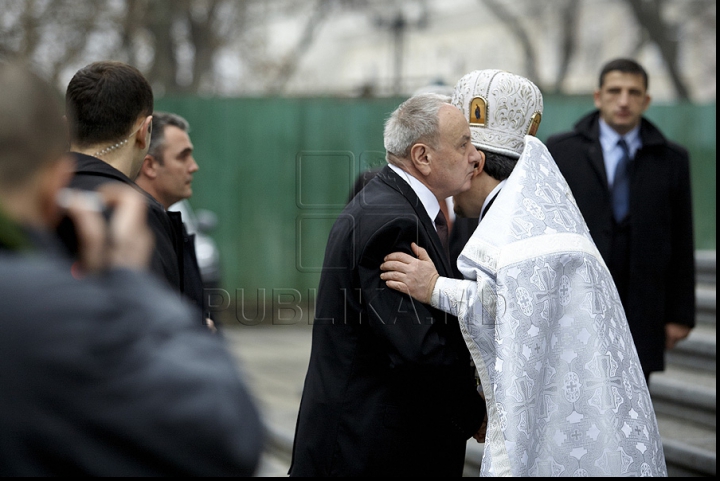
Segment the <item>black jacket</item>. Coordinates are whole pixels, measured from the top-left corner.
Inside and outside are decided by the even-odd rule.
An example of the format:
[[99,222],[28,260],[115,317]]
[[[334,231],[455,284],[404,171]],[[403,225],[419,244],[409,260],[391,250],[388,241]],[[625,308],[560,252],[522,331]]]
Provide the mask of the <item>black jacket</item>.
[[[643,118],[640,133],[643,146],[637,153],[631,164],[630,211],[629,278],[615,281],[629,286],[624,307],[643,368],[647,373],[664,369],[665,324],[671,322],[691,326],[695,325],[695,274],[692,209],[688,152],[680,146],[667,140],[651,122]],[[571,188],[595,243],[606,262],[610,259],[614,228],[610,194],[599,136],[599,113],[596,111],[578,121],[574,131],[555,135],[549,138],[546,144]]]
[[0,420],[0,476],[251,476],[258,465],[263,446],[263,428],[253,400],[222,340],[200,327],[188,305],[154,276],[128,270],[113,270],[101,276],[73,279],[68,261],[42,252],[22,253],[6,250],[0,237]]
[[173,222],[180,222],[180,227],[182,231],[183,247],[183,292],[186,296],[201,312],[201,321],[212,317],[208,309],[207,301],[204,295],[204,285],[196,254],[195,245],[195,235],[188,232],[179,212],[167,211]]
[[380,265],[387,254],[396,251],[411,252],[412,241],[425,248],[442,276],[452,277],[452,271],[431,220],[410,186],[386,166],[346,208],[337,220],[330,233],[318,293],[313,331],[311,356],[300,406],[290,476],[462,476],[466,440],[476,432],[485,415],[484,402],[477,392],[469,354],[456,318],[413,300],[408,296],[387,288],[380,278]]
[[[167,281],[169,285],[180,292],[184,292],[183,249],[182,222],[179,216],[171,217],[159,203],[125,175],[107,163],[97,158],[78,153],[74,153],[76,160],[76,171],[69,187],[84,190],[95,190],[102,185],[108,182],[121,182],[134,188],[145,195],[148,203],[148,224],[155,236],[155,247],[151,261],[150,270]],[[67,247],[70,254],[74,256],[77,250],[75,233],[71,223],[66,217],[62,222],[58,230],[59,236]]]
[[453,273],[453,277],[461,279],[464,278],[457,266],[457,261],[465,246],[479,225],[479,219],[462,217],[457,216],[455,220],[449,238],[449,245],[450,255]]

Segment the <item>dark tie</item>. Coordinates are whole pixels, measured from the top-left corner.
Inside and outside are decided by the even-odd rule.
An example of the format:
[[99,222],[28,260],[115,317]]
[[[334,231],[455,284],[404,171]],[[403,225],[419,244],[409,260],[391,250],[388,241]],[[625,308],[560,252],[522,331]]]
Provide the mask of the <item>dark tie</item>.
[[445,216],[441,209],[437,215],[435,219],[435,224],[437,232],[448,260],[450,259],[449,251],[448,232],[448,227],[447,222]]
[[628,145],[622,137],[617,143],[622,148],[623,154],[616,168],[613,184],[612,193],[612,198],[614,218],[618,223],[624,220],[628,213],[629,207],[629,196],[630,184],[629,173],[630,157]]

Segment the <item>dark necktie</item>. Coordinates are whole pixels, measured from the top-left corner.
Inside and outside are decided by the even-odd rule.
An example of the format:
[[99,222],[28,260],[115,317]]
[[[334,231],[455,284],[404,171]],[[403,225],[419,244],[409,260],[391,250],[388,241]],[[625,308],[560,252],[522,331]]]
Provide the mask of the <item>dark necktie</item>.
[[614,218],[618,223],[624,220],[628,213],[629,207],[629,191],[630,186],[629,171],[630,157],[628,145],[622,137],[617,143],[622,148],[623,154],[616,168],[613,184],[612,193],[612,198]]
[[448,260],[450,259],[449,250],[449,243],[448,238],[449,238],[447,221],[441,209],[437,215],[435,219],[435,224],[437,232]]

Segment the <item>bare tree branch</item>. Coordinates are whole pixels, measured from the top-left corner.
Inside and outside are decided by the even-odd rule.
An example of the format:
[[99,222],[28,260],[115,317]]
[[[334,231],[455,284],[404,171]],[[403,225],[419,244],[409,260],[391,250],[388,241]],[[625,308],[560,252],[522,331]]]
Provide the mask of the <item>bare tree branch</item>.
[[189,7],[187,16],[190,28],[190,39],[195,49],[192,68],[193,76],[189,90],[194,92],[198,91],[204,76],[212,72],[213,60],[218,49],[223,43],[222,39],[218,35],[217,25],[219,22],[219,16],[224,2],[220,0],[214,0],[209,3],[204,20],[194,16]]
[[105,1],[85,1],[83,7],[78,9],[78,2],[65,0],[53,2],[47,12],[47,16],[50,21],[64,26],[61,34],[59,34],[54,46],[54,54],[50,60],[50,78],[53,83],[57,83],[64,68],[69,64],[77,61],[86,50],[88,38],[91,33],[100,22],[101,14],[104,8]]
[[570,63],[576,51],[577,39],[577,30],[579,6],[579,0],[567,0],[561,11],[560,27],[562,30],[562,37],[560,49],[560,64],[555,81],[553,91],[557,93],[561,92],[564,81],[568,73]]
[[[18,53],[21,58],[30,58],[34,53],[40,40],[40,34],[39,23],[37,17],[42,15],[37,12],[41,8],[36,0],[28,0],[26,8],[21,14],[20,23],[23,34],[22,42]],[[56,2],[51,2],[51,5]]]
[[495,0],[480,0],[492,13],[496,15],[501,22],[514,34],[520,43],[523,50],[526,76],[540,87],[541,87],[540,77],[537,68],[537,64],[536,55],[531,41],[519,18],[515,16],[506,8],[505,4]]
[[330,4],[329,0],[318,0],[316,3],[312,13],[306,23],[302,34],[294,49],[286,55],[278,70],[277,75],[268,91],[272,94],[277,94],[282,92],[296,70],[303,56],[309,49],[312,45],[316,34],[322,23],[328,16],[330,9]]
[[664,20],[662,13],[666,0],[645,1],[641,0],[626,0],[638,23],[646,32],[659,49],[667,67],[678,97],[683,100],[689,100],[690,96],[684,81],[680,74],[678,63],[679,37],[679,26]]
[[[278,94],[285,92],[330,16],[346,12],[354,14],[393,10],[401,3],[383,0],[121,0],[0,0],[0,59],[19,58],[35,64],[41,72],[58,82],[81,62],[102,58],[120,59],[141,68],[159,94],[171,92],[194,93],[218,86],[234,92],[232,85],[243,85],[248,91]],[[715,0],[625,0],[642,32],[638,43],[640,50],[650,42],[658,45],[679,99],[689,99],[691,88],[702,95],[712,95],[715,82]],[[562,91],[572,65],[582,57],[593,56],[599,42],[578,41],[585,34],[578,25],[581,11],[589,3],[578,0],[556,0],[547,3],[534,0],[479,0],[518,41],[521,49],[524,73],[542,88],[540,77],[541,56],[549,52],[537,43],[554,36],[537,38],[539,23],[547,23],[539,31],[557,31],[557,72],[545,84],[555,92]],[[296,43],[282,53],[273,50],[272,24],[286,21],[299,23],[301,28]],[[224,58],[235,58],[236,64],[228,68],[218,62],[221,53]],[[669,20],[671,14],[681,20]],[[694,69],[683,76],[687,67]]]
[[134,43],[138,35],[140,30],[144,25],[143,14],[147,6],[147,0],[126,0],[125,15],[117,20],[120,30],[122,41],[121,48],[126,54],[128,63],[132,65],[137,65],[138,61]]
[[173,25],[176,17],[171,0],[155,0],[149,3],[149,7],[146,13],[147,22],[145,26],[153,38],[154,42],[154,54],[152,66],[147,74],[148,81],[156,88],[160,89],[164,92],[176,90],[178,66],[172,32]]

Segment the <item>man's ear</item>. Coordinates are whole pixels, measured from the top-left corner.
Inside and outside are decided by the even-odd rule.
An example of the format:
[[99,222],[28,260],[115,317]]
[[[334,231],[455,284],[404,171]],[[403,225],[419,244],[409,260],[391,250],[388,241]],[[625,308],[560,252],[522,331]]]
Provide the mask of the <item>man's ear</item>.
[[480,150],[477,150],[478,154],[480,155],[481,159],[475,168],[473,172],[473,178],[478,176],[479,175],[484,171],[484,167],[486,159],[486,156],[484,152]]
[[428,176],[432,171],[430,159],[430,148],[426,144],[420,143],[415,143],[410,150],[410,159],[415,168],[424,176]]
[[482,150],[478,150],[478,154],[480,154],[480,162],[475,166],[475,170],[473,170],[473,178],[474,178],[486,171],[485,170],[485,154]]
[[152,116],[147,116],[143,121],[136,135],[136,141],[138,145],[141,150],[146,150],[148,147],[150,142],[152,130]]
[[650,95],[646,94],[643,103],[643,112],[645,112],[650,105],[651,103],[652,98]]
[[594,104],[597,109],[600,109],[601,105],[601,91],[600,89],[596,89],[593,94]]
[[148,154],[145,157],[141,166],[140,174],[152,180],[154,180],[157,176],[157,162],[154,156]]

